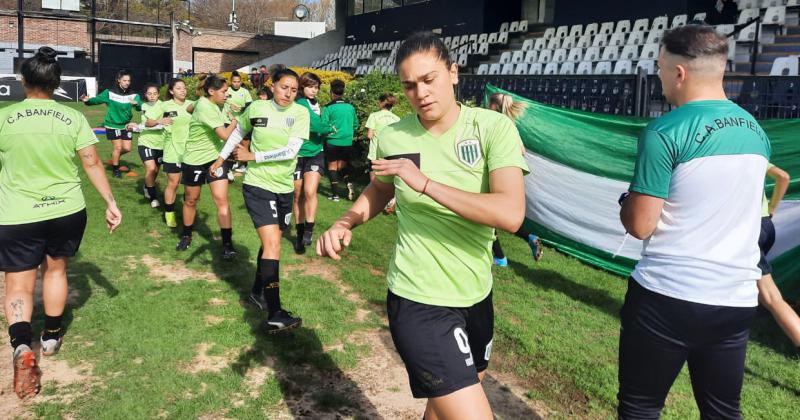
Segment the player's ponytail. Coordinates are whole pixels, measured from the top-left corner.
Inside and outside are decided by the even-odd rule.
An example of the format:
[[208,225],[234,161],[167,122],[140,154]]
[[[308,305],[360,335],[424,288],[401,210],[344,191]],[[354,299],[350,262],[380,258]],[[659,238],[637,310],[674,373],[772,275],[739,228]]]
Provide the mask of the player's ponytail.
[[23,62],[20,69],[23,79],[24,85],[29,89],[40,90],[49,94],[59,87],[61,80],[61,68],[56,59],[57,55],[55,50],[47,46],[43,46],[38,49],[34,56],[27,59]]

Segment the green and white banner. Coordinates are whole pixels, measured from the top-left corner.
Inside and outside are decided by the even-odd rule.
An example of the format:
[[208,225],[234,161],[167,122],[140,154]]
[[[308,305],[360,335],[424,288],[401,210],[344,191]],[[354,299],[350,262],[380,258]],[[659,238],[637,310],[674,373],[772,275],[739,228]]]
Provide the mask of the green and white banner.
[[[487,85],[486,96],[498,92],[510,94],[527,105],[526,113],[516,121],[526,149],[526,159],[532,172],[526,179],[527,208],[525,227],[541,237],[544,242],[569,255],[623,276],[629,275],[641,253],[642,242],[626,235],[619,219],[618,195],[627,190],[633,174],[638,136],[650,119],[598,114],[548,106]],[[800,120],[768,120],[759,122],[770,138],[773,152],[771,162],[789,172],[793,177],[785,199],[778,208],[773,219],[777,234],[775,245],[768,256],[772,263],[776,282],[788,299],[800,299]],[[769,183],[765,185],[769,195],[774,185]]]

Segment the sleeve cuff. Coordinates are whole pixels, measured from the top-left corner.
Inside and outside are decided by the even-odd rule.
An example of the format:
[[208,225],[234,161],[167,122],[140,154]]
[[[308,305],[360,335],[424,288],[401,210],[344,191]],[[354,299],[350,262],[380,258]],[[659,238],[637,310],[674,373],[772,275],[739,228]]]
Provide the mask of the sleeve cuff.
[[629,188],[629,191],[651,196],[663,199],[667,199],[669,195],[668,192],[666,193],[652,189],[646,188],[644,187],[631,185]]

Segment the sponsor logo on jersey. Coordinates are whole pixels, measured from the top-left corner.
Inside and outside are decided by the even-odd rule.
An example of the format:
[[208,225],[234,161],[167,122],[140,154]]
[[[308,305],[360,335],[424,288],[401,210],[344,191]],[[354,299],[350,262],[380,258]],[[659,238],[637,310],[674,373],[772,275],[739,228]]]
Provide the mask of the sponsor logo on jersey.
[[470,139],[468,140],[463,140],[457,143],[456,148],[456,154],[459,161],[464,164],[470,167],[474,167],[482,158],[482,154],[479,140],[475,139]]
[[287,117],[286,119],[286,123],[287,127],[291,127],[293,126],[295,122],[295,118],[293,117]]
[[163,113],[163,117],[166,118],[174,118],[178,116],[178,112],[176,111],[167,111]]
[[52,196],[45,196],[41,198],[40,203],[34,203],[33,209],[45,208],[62,204],[67,201],[64,199],[60,199],[56,197]]
[[251,125],[254,127],[259,127],[263,128],[267,127],[268,123],[268,118],[266,117],[256,117],[250,119]]

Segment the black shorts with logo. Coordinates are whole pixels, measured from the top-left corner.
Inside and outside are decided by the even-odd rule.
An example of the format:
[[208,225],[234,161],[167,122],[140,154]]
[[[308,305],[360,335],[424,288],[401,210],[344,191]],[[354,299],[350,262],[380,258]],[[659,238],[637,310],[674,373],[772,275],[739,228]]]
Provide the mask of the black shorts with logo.
[[161,165],[163,156],[163,150],[157,149],[153,149],[142,145],[138,145],[137,150],[138,148],[139,155],[143,163],[144,162],[150,160],[155,160],[157,165]]
[[470,307],[462,308],[435,306],[418,303],[396,295],[389,290],[387,297],[387,310],[392,338],[408,372],[412,394],[416,398],[431,398],[443,396],[472,385],[479,383],[478,373],[486,370],[491,355],[494,317],[491,293],[482,301]]
[[285,230],[289,225],[291,221],[293,198],[293,193],[275,193],[255,186],[244,184],[243,190],[244,201],[248,212],[252,219],[256,229],[264,226],[273,225],[278,225],[281,231]]
[[294,174],[294,180],[297,181],[301,180],[306,173],[311,172],[316,172],[324,176],[325,166],[325,160],[322,152],[314,156],[308,157],[298,157],[296,168]]
[[771,218],[767,216],[761,218],[761,229],[758,243],[760,250],[760,259],[758,266],[762,272],[762,276],[771,273],[772,269],[771,265],[767,259],[767,255],[773,246],[776,238],[775,228]]
[[353,146],[338,146],[326,144],[324,152],[328,162],[337,161],[349,161],[352,156],[353,152]]
[[223,171],[219,177],[212,177],[209,173],[209,169],[215,161],[213,161],[200,165],[192,165],[184,163],[181,164],[182,174],[182,184],[189,186],[198,186],[218,181],[228,181],[228,174],[231,164],[228,162],[223,162],[221,167]]
[[13,225],[0,225],[0,271],[9,272],[18,272],[37,268],[44,260],[46,255],[53,257],[72,257],[77,253],[85,230],[87,219],[87,214],[85,208],[73,214],[53,219],[37,222]]
[[124,140],[128,141],[132,140],[132,135],[134,134],[130,131],[123,129],[116,129],[106,128],[106,136],[108,140]]
[[171,174],[182,173],[182,164],[180,163],[175,163],[163,162],[164,171],[169,174]]

